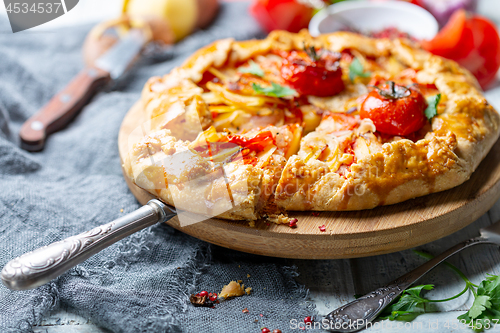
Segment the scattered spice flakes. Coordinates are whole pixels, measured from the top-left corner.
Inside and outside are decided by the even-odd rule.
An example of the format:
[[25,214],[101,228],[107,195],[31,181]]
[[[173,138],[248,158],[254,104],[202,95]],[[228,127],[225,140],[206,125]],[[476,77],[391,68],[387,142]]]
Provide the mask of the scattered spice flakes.
[[245,308],[241,311],[244,313],[249,313],[249,312],[248,308]]
[[218,302],[219,301],[213,301],[208,298],[208,296],[199,296],[199,294],[191,294],[190,298],[190,302],[195,306],[200,307],[209,307],[213,308]]
[[206,291],[202,291],[200,292],[195,294],[191,294],[190,298],[190,302],[195,306],[199,306],[208,307],[214,308],[216,303],[217,305],[219,302],[217,299],[217,293],[209,293]]
[[321,232],[325,232],[326,230],[326,226],[324,225],[320,226],[319,225],[319,229]]
[[215,301],[216,303],[220,302],[216,299],[218,298],[218,294],[216,293],[209,293],[208,296],[211,301]]

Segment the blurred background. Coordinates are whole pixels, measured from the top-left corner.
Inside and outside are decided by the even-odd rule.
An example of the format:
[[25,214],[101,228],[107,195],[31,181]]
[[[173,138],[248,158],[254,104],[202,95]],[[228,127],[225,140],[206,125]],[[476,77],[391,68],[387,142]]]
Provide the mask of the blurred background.
[[[412,3],[432,14],[440,32],[433,43],[424,42],[422,46],[430,52],[455,60],[475,74],[484,90],[496,86],[495,74],[500,64],[500,45],[498,35],[491,31],[483,19],[484,17],[497,27],[500,23],[500,0],[380,0],[253,0],[248,2],[250,6],[248,10],[254,19],[255,25],[259,25],[263,31],[268,32],[275,29],[282,29],[294,32],[309,27],[312,34],[328,32],[335,30],[351,30],[380,37],[401,37],[401,33],[408,33],[410,37],[420,40],[431,41],[436,32],[433,27],[433,22],[426,21],[416,7],[409,9],[414,12],[403,15],[383,9],[385,14],[358,18],[359,13],[352,14],[352,3],[366,3],[393,7],[393,2],[401,2]],[[72,25],[95,24],[101,23],[100,29],[107,28],[124,13],[133,19],[144,18],[150,23],[155,34],[154,39],[161,44],[175,43],[197,29],[206,28],[217,14],[219,0],[109,0],[105,1],[93,0],[80,0],[76,7],[65,14],[49,22],[32,28],[21,33],[47,32]],[[84,54],[89,52],[95,54],[87,55],[85,61],[90,62],[104,51],[102,46],[94,46],[92,41],[84,50]],[[0,21],[8,22],[7,13],[5,6],[0,6]],[[396,17],[405,22],[403,27],[396,22],[391,22]],[[228,3],[242,0],[220,0]],[[460,10],[465,10],[467,14],[459,15]],[[315,14],[316,18],[309,22]],[[370,29],[362,29],[367,25]],[[111,42],[103,42],[109,46]],[[479,14],[479,21],[475,18]],[[166,22],[167,26],[161,26]]]

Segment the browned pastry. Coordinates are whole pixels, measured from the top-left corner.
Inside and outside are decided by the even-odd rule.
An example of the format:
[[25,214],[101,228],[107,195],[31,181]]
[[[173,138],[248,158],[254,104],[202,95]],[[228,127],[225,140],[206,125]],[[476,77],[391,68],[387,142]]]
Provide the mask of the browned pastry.
[[[499,115],[486,101],[474,77],[454,62],[428,53],[408,40],[373,39],[346,32],[333,33],[313,38],[305,32],[295,34],[277,30],[263,40],[237,41],[230,39],[220,40],[196,52],[181,66],[162,77],[152,77],[145,86],[141,98],[145,122],[125,162],[126,174],[139,186],[178,208],[201,214],[239,220],[254,220],[264,216],[274,216],[274,222],[287,222],[278,216],[288,210],[357,210],[395,203],[455,187],[468,179],[499,136]],[[364,103],[373,91],[377,91],[388,104],[417,93],[424,108],[433,106],[425,98],[440,96],[435,106],[436,115],[424,113],[428,117],[409,133],[391,134],[379,118],[370,118],[363,113]],[[362,67],[363,73],[354,73],[354,64]],[[396,109],[396,118],[407,111]]]

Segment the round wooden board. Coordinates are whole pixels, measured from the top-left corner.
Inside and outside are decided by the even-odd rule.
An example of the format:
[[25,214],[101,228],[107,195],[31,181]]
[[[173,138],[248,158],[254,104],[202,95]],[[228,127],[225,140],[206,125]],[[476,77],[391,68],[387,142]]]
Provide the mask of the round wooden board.
[[[177,218],[173,218],[166,223],[179,230],[202,240],[228,248],[255,254],[278,257],[305,259],[337,259],[369,256],[399,251],[427,243],[436,240],[459,230],[471,223],[489,210],[500,196],[500,139],[467,182],[455,188],[442,192],[414,199],[395,205],[378,207],[371,210],[341,212],[289,212],[289,216],[299,220],[297,228],[258,221],[253,229],[245,221],[232,221],[214,218],[187,226],[181,227]],[[119,134],[119,151],[122,162],[128,151],[129,134],[144,123],[141,104],[137,102],[123,119]],[[132,183],[125,174],[125,179],[131,191],[142,205],[155,197]],[[321,225],[327,226],[325,233],[318,230]]]

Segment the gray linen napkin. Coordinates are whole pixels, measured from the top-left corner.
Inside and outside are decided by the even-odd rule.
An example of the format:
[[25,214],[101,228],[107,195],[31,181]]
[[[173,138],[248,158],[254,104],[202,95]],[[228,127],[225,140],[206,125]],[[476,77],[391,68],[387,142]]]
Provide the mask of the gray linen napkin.
[[[51,136],[43,153],[29,153],[18,148],[17,134],[22,123],[42,106],[82,68],[81,47],[85,36],[91,26],[78,27],[52,32],[23,32],[12,34],[8,22],[0,22],[0,266],[28,251],[106,223],[138,208],[139,204],[128,190],[122,176],[117,146],[117,135],[121,121],[128,110],[139,97],[143,85],[150,76],[165,74],[198,48],[220,38],[233,37],[240,39],[252,38],[262,34],[247,13],[247,3],[224,4],[215,24],[207,30],[197,32],[170,50],[171,59],[163,62],[144,61],[114,90],[99,94],[67,128]],[[302,318],[313,313],[312,306],[307,303],[307,290],[294,281],[295,269],[287,266],[286,260],[250,255],[213,246],[177,231],[166,225],[156,225],[115,244],[48,284],[31,291],[13,292],[0,285],[0,332],[30,332],[44,315],[62,305],[104,327],[116,332],[258,332],[260,327],[279,328],[286,332],[290,318]],[[214,308],[194,308],[188,301],[188,294],[203,290],[219,292],[222,286],[230,281],[240,279],[253,289],[253,294],[224,302]],[[248,307],[249,313],[241,312]]]

